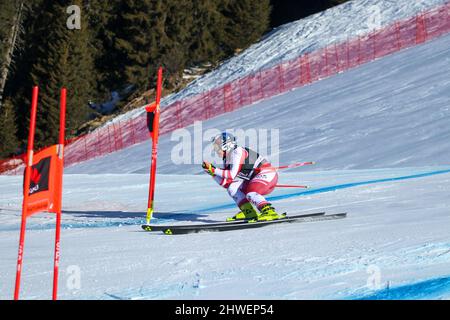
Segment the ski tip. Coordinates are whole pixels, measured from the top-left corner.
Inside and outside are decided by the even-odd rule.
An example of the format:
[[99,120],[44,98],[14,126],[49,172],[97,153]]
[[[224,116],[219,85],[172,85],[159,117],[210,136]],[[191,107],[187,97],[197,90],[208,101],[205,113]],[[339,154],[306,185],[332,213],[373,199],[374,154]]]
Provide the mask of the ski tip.
[[347,213],[345,212],[343,213],[339,213],[327,215],[324,217],[333,217],[337,219],[341,218],[345,218],[347,217]]
[[152,227],[149,225],[143,225],[141,226],[144,231],[152,231]]

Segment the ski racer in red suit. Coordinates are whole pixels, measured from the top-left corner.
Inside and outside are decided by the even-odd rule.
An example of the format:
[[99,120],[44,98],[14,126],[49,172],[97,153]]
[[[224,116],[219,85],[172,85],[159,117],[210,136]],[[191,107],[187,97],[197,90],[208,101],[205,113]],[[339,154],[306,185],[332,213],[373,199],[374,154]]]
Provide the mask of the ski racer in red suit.
[[204,171],[212,176],[217,183],[226,189],[241,211],[233,217],[226,220],[230,221],[249,219],[251,220],[268,221],[281,218],[271,204],[266,200],[264,196],[270,194],[275,188],[278,181],[278,173],[265,158],[251,149],[238,146],[234,136],[225,132],[214,137],[212,141],[214,149],[219,156],[223,159],[223,168],[217,168],[209,162],[204,161],[202,165]]

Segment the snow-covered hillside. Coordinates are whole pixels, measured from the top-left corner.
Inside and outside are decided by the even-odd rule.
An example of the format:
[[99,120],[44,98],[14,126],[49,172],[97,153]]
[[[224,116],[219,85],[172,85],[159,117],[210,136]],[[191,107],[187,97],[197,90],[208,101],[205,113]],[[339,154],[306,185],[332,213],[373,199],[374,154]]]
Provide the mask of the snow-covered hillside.
[[[353,0],[325,11],[297,21],[278,27],[268,34],[260,41],[238,55],[224,62],[220,67],[192,82],[186,89],[165,98],[162,102],[162,106],[171,104],[175,101],[189,97],[212,89],[260,70],[297,57],[303,54],[308,53],[334,43],[339,43],[344,41],[386,26],[396,21],[412,17],[421,12],[431,9],[447,2],[447,0]],[[119,117],[113,121],[132,117],[144,113],[144,109],[137,109]]]
[[[316,170],[430,166],[450,164],[450,128],[449,124],[450,108],[450,35],[428,43],[396,54],[313,84],[202,123],[203,132],[212,129],[224,130],[230,128],[279,130],[279,162],[283,164],[303,160],[317,160]],[[151,148],[149,141],[101,158],[94,159],[67,169],[66,173],[148,173]],[[193,174],[201,172],[200,163],[189,165],[174,165],[172,152],[179,143],[178,139],[172,141],[172,135],[161,136],[159,147],[159,173]],[[194,141],[191,148],[191,162],[202,157],[202,150],[207,148],[210,136],[206,136],[202,148],[195,154]],[[187,128],[194,138],[194,126]]]
[[[362,66],[347,72],[202,123],[204,133],[209,129],[263,129],[279,133],[278,154],[271,154],[280,164],[315,159],[317,166],[280,172],[280,183],[309,185],[309,190],[278,189],[268,198],[277,209],[291,213],[325,211],[329,213],[348,212],[348,217],[342,220],[299,224],[282,224],[254,230],[175,236],[143,232],[139,226],[144,220],[147,202],[150,143],[145,143],[96,159],[67,168],[64,180],[61,256],[60,299],[327,299],[381,298],[386,299],[450,299],[450,201],[448,196],[450,189],[450,34],[438,39]],[[237,211],[226,193],[199,169],[199,164],[173,164],[173,152],[179,141],[171,141],[171,134],[160,138],[155,223],[183,223],[221,221]],[[29,219],[24,261],[22,298],[47,299],[51,294],[54,216],[40,215]],[[0,176],[0,299],[12,299],[19,236],[22,177]],[[325,25],[330,32],[341,27],[340,23],[369,4],[382,4],[391,19],[403,18],[408,12],[430,7],[443,1],[362,1],[353,2],[316,16],[318,28]],[[310,18],[280,28],[267,38],[275,46],[286,41],[289,28],[311,22]],[[252,60],[255,65],[271,63],[261,58]],[[195,127],[178,132],[194,135]],[[203,154],[191,154],[191,161],[202,158]],[[290,54],[288,49],[284,54],[274,57],[274,61]],[[222,81],[219,73],[210,83]],[[246,54],[259,48],[257,43]]]
[[421,12],[447,2],[446,0],[432,0],[422,1],[400,0],[391,1],[381,0],[354,0],[301,20],[284,25],[274,30],[263,39],[238,56],[227,61],[217,70],[199,79],[181,93],[168,99],[166,103],[191,95],[200,93],[264,68],[268,68],[281,62],[295,58],[301,55],[324,47],[330,44],[343,42],[349,38],[353,38],[359,35],[363,35],[388,25],[394,21],[412,17]]

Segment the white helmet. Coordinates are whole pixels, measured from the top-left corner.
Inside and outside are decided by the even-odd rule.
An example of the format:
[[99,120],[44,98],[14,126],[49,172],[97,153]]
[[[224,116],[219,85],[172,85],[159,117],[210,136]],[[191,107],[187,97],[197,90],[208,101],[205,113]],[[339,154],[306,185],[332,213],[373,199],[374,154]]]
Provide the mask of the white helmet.
[[218,152],[220,151],[229,152],[233,150],[237,147],[236,138],[231,134],[224,132],[212,138],[212,140],[213,146],[215,151]]

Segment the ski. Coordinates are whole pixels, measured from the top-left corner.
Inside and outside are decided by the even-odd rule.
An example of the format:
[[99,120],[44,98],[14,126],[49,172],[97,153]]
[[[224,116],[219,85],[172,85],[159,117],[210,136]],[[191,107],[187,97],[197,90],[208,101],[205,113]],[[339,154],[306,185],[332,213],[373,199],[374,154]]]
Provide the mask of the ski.
[[[216,232],[231,231],[245,229],[258,228],[274,224],[300,222],[310,222],[341,219],[346,217],[348,213],[342,213],[327,215],[323,213],[316,213],[314,214],[287,216],[278,220],[266,221],[258,221],[252,222],[246,221],[238,223],[208,223],[192,225],[158,226],[158,230],[152,229],[152,231],[162,231],[164,234],[169,235],[186,234],[204,232]],[[144,227],[143,225],[143,229],[146,230]]]
[[[187,224],[171,225],[154,225],[148,224],[142,225],[142,229],[146,231],[163,231],[169,229],[173,229],[189,227],[194,228],[201,228],[205,226],[216,227],[240,224],[247,224],[252,220],[235,220],[237,221],[217,222],[213,222],[197,224],[193,224],[185,225]],[[310,217],[325,215],[325,212],[318,212],[314,213],[306,214],[301,214],[297,215],[287,216],[287,212],[282,214],[283,219],[287,218],[287,217],[291,218]]]

